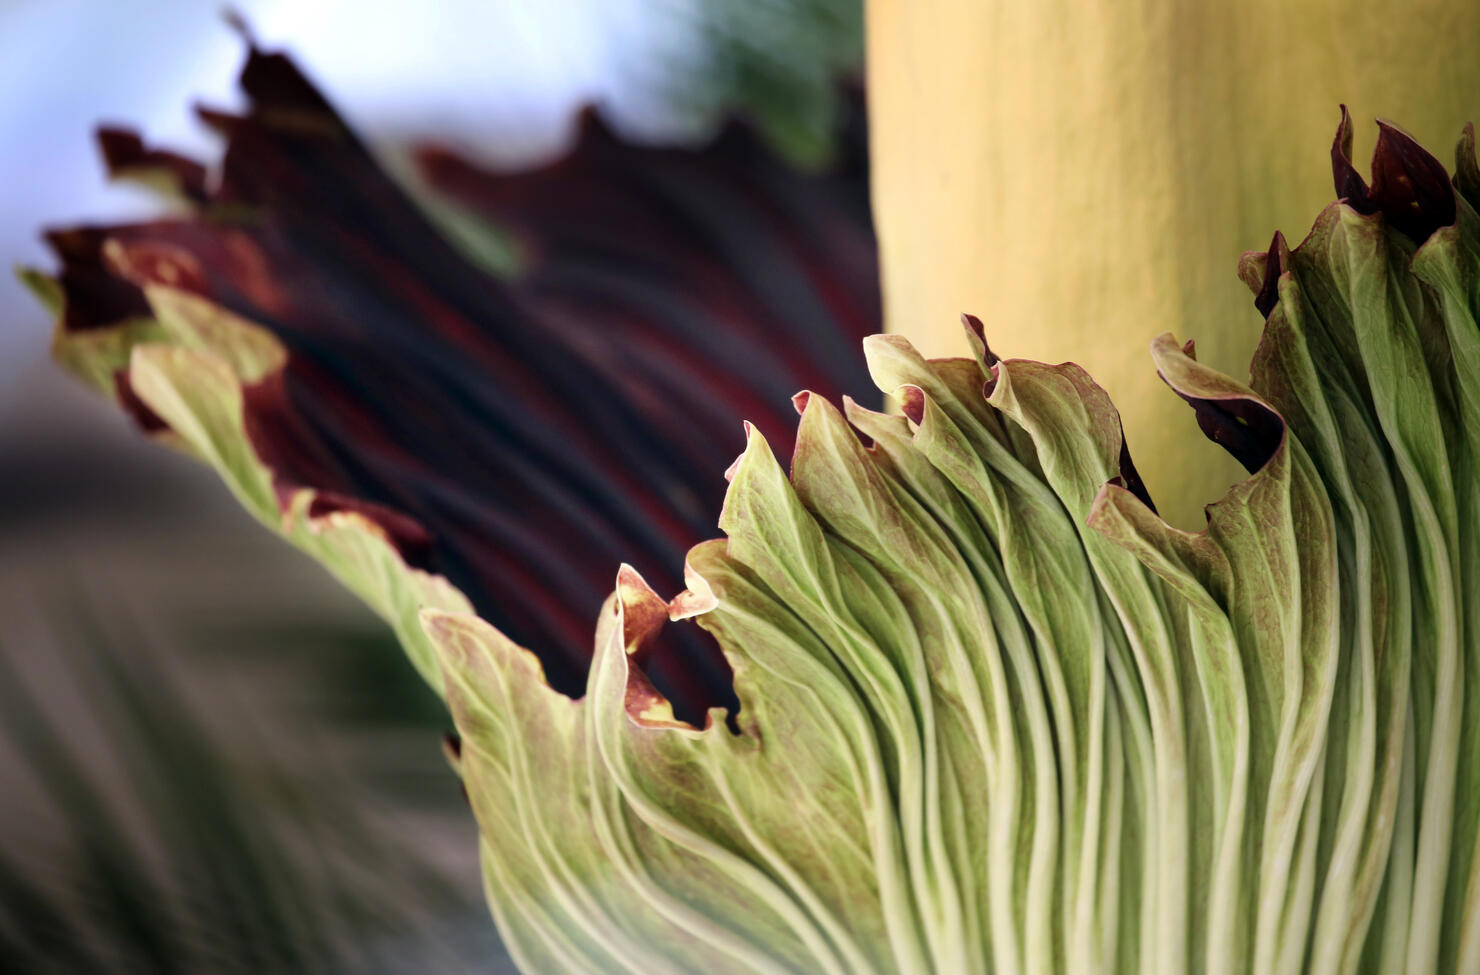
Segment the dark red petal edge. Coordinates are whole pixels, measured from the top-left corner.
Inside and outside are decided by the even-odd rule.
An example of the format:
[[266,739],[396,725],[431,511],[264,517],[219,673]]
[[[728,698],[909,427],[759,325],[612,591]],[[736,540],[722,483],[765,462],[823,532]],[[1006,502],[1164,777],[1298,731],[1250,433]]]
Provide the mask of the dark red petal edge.
[[[743,415],[784,446],[792,435],[790,394],[803,385],[830,394],[870,388],[858,343],[880,328],[877,276],[867,201],[865,139],[850,138],[833,172],[799,173],[735,125],[704,149],[628,146],[590,118],[571,153],[529,174],[491,174],[443,152],[436,184],[472,210],[525,236],[535,258],[517,281],[496,280],[452,248],[289,59],[252,48],[240,79],[251,105],[244,115],[199,110],[227,142],[218,186],[208,187],[203,167],[113,127],[99,134],[105,160],[117,176],[163,176],[198,212],[184,219],[54,232],[49,238],[61,261],[62,334],[111,327],[150,313],[143,287],[185,290],[270,331],[287,353],[284,366],[245,387],[246,431],[284,499],[303,486],[318,492],[311,515],[354,510],[379,524],[410,564],[447,576],[489,621],[538,654],[553,685],[575,696],[584,691],[591,625],[610,587],[611,565],[629,561],[667,592],[682,588],[683,551],[711,534],[726,484],[718,475],[737,448],[702,431],[737,430]],[[707,636],[687,624],[642,649],[642,666],[681,717],[693,719],[714,703],[733,707],[728,668]],[[116,395],[147,430],[160,425],[122,378]]]

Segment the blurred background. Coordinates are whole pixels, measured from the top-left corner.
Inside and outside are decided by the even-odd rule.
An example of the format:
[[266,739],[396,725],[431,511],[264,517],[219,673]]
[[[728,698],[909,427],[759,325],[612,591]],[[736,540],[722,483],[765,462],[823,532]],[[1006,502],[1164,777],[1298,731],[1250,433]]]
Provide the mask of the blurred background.
[[[120,412],[48,362],[49,317],[10,275],[0,277],[0,829],[0,971],[493,972],[509,970],[482,902],[473,823],[439,748],[448,720],[379,623],[308,560],[260,530],[204,467],[147,443]],[[409,7],[380,0],[310,3],[264,0],[236,5],[265,47],[287,49],[391,166],[404,148],[426,139],[453,146],[490,166],[515,169],[549,159],[569,143],[576,110],[594,102],[626,139],[659,144],[699,144],[729,111],[751,117],[775,148],[805,168],[827,157],[838,111],[838,82],[859,70],[861,0],[466,0]],[[41,227],[131,219],[159,212],[143,192],[105,182],[91,134],[98,121],[134,125],[155,143],[211,160],[219,148],[188,111],[192,102],[237,107],[234,83],[245,49],[213,2],[6,0],[0,13],[0,248],[9,264],[52,267],[37,234]]]

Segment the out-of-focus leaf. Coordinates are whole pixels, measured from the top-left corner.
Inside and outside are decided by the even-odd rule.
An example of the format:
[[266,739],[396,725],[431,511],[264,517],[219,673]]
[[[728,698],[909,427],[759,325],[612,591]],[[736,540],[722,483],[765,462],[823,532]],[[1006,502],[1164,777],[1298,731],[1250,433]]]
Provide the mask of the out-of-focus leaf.
[[675,64],[658,65],[658,77],[642,78],[641,69],[654,70],[653,65],[629,66],[628,71],[655,85],[666,102],[710,117],[735,109],[753,118],[769,142],[789,158],[812,164],[832,156],[835,148],[831,135],[838,116],[847,110],[835,80],[840,74],[858,71],[863,56],[863,0],[707,0],[698,4],[685,0],[660,0],[651,6],[675,23],[687,25],[698,44]]
[[[102,134],[110,168],[123,175],[168,178],[197,211],[185,218],[52,234],[63,267],[54,283],[36,282],[59,310],[58,356],[116,393],[144,427],[190,447],[224,471],[252,512],[322,558],[391,622],[429,680],[437,675],[413,615],[422,606],[477,610],[539,653],[552,682],[578,693],[589,656],[586,637],[606,589],[607,566],[626,559],[675,587],[684,549],[711,532],[733,446],[715,434],[749,419],[785,442],[790,393],[802,385],[838,393],[865,381],[857,342],[879,324],[860,116],[832,173],[804,174],[776,158],[739,122],[699,150],[626,147],[589,116],[571,153],[534,173],[499,177],[441,150],[422,156],[433,182],[519,238],[523,271],[505,281],[453,249],[285,56],[252,50],[241,78],[252,105],[245,116],[201,112],[228,140],[219,182],[206,186],[186,164],[116,130]],[[710,642],[682,633],[651,650],[651,676],[691,715],[730,697],[728,671]],[[423,571],[410,593],[391,585],[401,559]]]
[[[27,809],[41,802],[30,822],[6,813],[9,841],[0,854],[0,968],[17,972],[316,972],[447,970],[501,971],[507,964],[492,937],[468,938],[477,929],[476,904],[414,838],[397,833],[385,816],[389,794],[369,792],[360,776],[302,748],[289,751],[248,725],[250,718],[230,695],[215,695],[208,713],[178,683],[185,656],[174,650],[166,657],[126,625],[123,612],[97,616],[98,608],[74,596],[46,649],[59,654],[65,681],[39,682],[22,676],[21,647],[0,646],[0,742],[37,783],[36,797],[21,791]],[[280,669],[279,686],[318,672],[301,662]],[[103,747],[78,732],[80,723],[103,735]],[[282,641],[284,647],[314,642],[306,633]],[[62,684],[78,688],[77,704],[62,692]]]

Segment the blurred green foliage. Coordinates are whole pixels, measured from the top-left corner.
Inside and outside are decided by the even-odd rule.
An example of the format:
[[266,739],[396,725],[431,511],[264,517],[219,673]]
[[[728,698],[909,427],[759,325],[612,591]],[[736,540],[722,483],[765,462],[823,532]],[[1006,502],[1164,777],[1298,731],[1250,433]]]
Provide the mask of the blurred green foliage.
[[751,118],[773,145],[794,162],[815,165],[825,160],[832,146],[844,92],[839,80],[861,79],[863,44],[863,0],[717,0],[692,4],[666,0],[673,17],[694,17],[693,28],[702,41],[692,56],[696,61],[671,65],[666,92],[682,108],[709,119],[731,110]]
[[[76,595],[58,601],[48,651],[60,657],[62,677],[43,686],[21,674],[23,646],[0,645],[0,736],[25,762],[45,812],[22,825],[0,855],[0,970],[16,972],[381,972],[510,970],[476,889],[433,856],[425,838],[403,828],[417,822],[459,835],[473,858],[471,831],[453,829],[465,815],[454,778],[437,760],[435,743],[445,720],[401,654],[377,634],[335,629],[212,625],[199,628],[192,649],[154,647],[117,611],[104,611]],[[324,705],[321,725],[284,726],[282,718],[298,708],[274,700],[273,689],[296,690],[303,701]],[[267,682],[243,694],[229,674],[246,654],[274,669]],[[207,704],[185,687],[222,682]],[[249,711],[276,704],[266,723]],[[96,734],[78,734],[85,722]]]

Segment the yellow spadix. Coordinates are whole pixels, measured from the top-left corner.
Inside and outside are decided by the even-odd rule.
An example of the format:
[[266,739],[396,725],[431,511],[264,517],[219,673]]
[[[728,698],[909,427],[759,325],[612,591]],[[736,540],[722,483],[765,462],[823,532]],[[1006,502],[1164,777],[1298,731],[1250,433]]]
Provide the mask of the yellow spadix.
[[882,251],[887,326],[934,355],[966,352],[958,316],[967,310],[983,318],[993,349],[1004,356],[1079,362],[1108,389],[1122,413],[1132,454],[1165,515],[1189,527],[1202,522],[1198,510],[1240,473],[1213,449],[1196,443],[1190,411],[1160,383],[1147,355],[1148,342],[1165,330],[1196,341],[1200,359],[1242,377],[1262,323],[1234,269],[1241,251],[1266,247],[1275,228],[1298,235],[1333,194],[1327,151],[1344,102],[1356,118],[1359,148],[1374,116],[1389,118],[1429,147],[1453,146],[1465,121],[1480,115],[1480,4],[1471,0],[1354,0],[868,0],[867,58],[876,217]]

